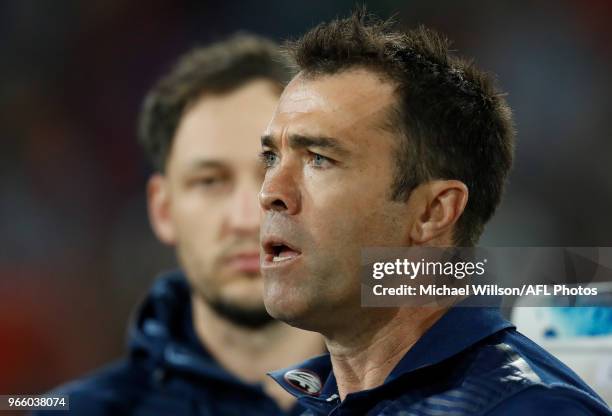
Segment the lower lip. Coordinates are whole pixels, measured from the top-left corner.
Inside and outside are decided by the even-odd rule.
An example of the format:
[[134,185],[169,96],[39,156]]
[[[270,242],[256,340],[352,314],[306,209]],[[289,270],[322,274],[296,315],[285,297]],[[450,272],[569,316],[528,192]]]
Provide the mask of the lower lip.
[[260,270],[260,259],[259,255],[249,255],[247,256],[238,256],[231,258],[228,262],[229,267],[240,272],[249,273],[258,273]]
[[302,257],[301,253],[291,257],[287,257],[286,260],[278,261],[273,261],[274,255],[270,254],[266,254],[263,259],[261,263],[261,269],[278,269],[291,266]]

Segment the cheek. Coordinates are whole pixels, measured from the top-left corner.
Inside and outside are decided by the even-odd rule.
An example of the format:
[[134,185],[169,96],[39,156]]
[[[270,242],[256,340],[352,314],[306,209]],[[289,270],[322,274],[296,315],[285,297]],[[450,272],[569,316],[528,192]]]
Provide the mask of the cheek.
[[325,192],[321,192],[311,200],[310,214],[311,218],[309,228],[313,235],[321,238],[320,244],[326,241],[332,243],[336,242],[339,246],[343,245],[360,244],[369,237],[371,233],[379,227],[380,217],[380,202],[383,196],[369,195],[362,188],[345,186],[335,186],[328,188]]
[[215,235],[218,230],[222,225],[224,216],[227,211],[221,201],[213,201],[207,200],[195,192],[186,194],[181,200],[177,199],[173,206],[173,216],[175,222],[184,234],[198,236],[206,238]]
[[207,210],[181,209],[174,212],[177,246],[181,249],[183,256],[183,262],[187,262],[198,270],[207,269],[212,266],[216,257],[221,249],[219,242],[221,231],[220,218]]
[[309,230],[314,240],[314,250],[333,260],[336,265],[351,269],[359,266],[356,259],[360,259],[362,248],[380,246],[405,246],[403,235],[404,223],[408,220],[402,217],[403,211],[393,208],[392,203],[364,204],[359,201],[354,201],[346,207],[341,204],[333,204],[328,210],[329,215],[323,215],[313,218],[312,225]]
[[213,240],[213,236],[216,231],[215,226],[219,226],[214,221],[210,221],[210,217],[200,214],[198,215],[180,215],[177,220],[179,232],[178,240],[181,240],[198,242],[203,243],[207,241]]

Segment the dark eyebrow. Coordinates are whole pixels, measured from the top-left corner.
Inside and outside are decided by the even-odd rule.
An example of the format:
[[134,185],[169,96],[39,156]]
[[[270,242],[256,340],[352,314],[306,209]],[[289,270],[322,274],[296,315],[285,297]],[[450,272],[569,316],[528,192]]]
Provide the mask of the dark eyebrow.
[[[289,144],[291,148],[295,149],[313,147],[329,149],[342,155],[348,154],[349,152],[344,146],[340,144],[339,140],[331,137],[298,135],[300,134],[294,134],[289,136]],[[276,142],[273,136],[269,135],[264,135],[261,139],[262,146],[277,149]]]
[[212,159],[197,159],[188,164],[188,170],[192,171],[209,168],[210,169],[221,169],[226,168],[226,164],[221,161]]
[[267,147],[276,149],[275,140],[272,135],[263,135],[261,138],[261,146],[263,147]]

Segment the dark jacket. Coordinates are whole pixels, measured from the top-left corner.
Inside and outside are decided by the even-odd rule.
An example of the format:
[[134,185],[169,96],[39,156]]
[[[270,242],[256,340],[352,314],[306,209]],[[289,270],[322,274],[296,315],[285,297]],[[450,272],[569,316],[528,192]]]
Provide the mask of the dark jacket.
[[[129,352],[125,358],[81,379],[62,386],[53,392],[69,395],[69,411],[40,411],[35,415],[68,414],[92,416],[147,415],[179,415],[236,416],[259,415],[271,416],[284,414],[272,399],[266,395],[260,386],[243,382],[220,366],[200,344],[195,334],[192,321],[189,288],[181,272],[173,272],[158,279],[140,309],[129,332]],[[300,414],[300,410],[296,408],[291,414]]]
[[516,331],[513,325],[502,318],[498,308],[469,307],[465,304],[453,308],[431,327],[402,358],[381,386],[372,389],[349,394],[341,403],[338,397],[338,390],[329,355],[317,357],[290,368],[272,373],[277,382],[297,397],[299,402],[308,409],[303,415],[414,416],[587,416],[591,415],[612,416],[608,406],[579,377],[563,364],[530,340]]

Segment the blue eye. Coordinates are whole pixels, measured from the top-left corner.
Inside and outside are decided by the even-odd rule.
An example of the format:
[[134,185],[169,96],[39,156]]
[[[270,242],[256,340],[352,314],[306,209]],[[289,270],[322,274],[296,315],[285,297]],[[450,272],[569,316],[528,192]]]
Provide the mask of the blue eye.
[[330,159],[326,157],[316,153],[312,153],[312,162],[313,166],[318,168],[323,167],[324,167],[326,163],[331,163]]
[[262,151],[259,156],[261,161],[266,169],[273,167],[276,164],[278,157],[276,154],[271,151]]

